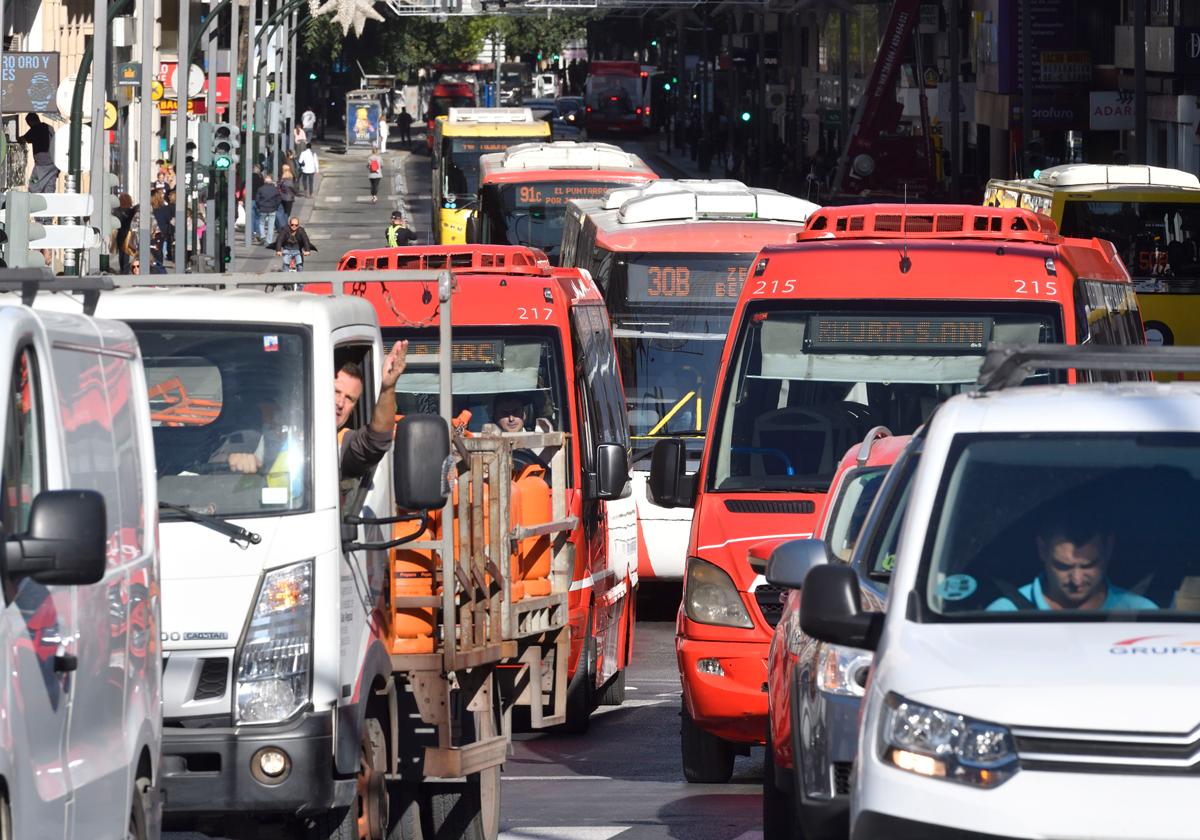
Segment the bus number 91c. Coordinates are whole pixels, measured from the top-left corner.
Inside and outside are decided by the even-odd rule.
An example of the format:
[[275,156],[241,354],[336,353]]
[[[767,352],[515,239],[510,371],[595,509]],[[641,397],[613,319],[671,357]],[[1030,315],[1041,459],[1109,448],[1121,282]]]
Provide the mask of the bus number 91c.
[[520,200],[522,204],[537,204],[542,203],[542,194],[537,188],[525,186],[520,188]]
[[650,266],[648,270],[649,285],[647,291],[648,296],[657,297],[687,297],[690,293],[690,270],[682,266],[675,267],[665,266]]

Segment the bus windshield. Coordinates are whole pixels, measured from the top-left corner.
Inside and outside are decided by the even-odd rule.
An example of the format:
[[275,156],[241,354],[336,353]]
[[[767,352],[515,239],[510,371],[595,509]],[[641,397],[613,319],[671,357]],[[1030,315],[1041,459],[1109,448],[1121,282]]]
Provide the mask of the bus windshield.
[[612,75],[601,75],[591,77],[588,105],[601,116],[618,116],[634,113],[636,105],[641,105],[641,80],[638,76]]
[[[453,349],[454,392],[453,415],[471,412],[467,429],[474,432],[491,431],[484,424],[496,425],[496,406],[503,400],[519,400],[525,431],[566,431],[567,406],[563,376],[563,360],[557,339],[552,334],[536,332],[505,333],[492,330],[455,327]],[[427,331],[413,335],[411,331],[400,334],[385,329],[385,340],[389,342],[409,336],[407,367],[396,384],[398,414],[438,413],[438,342],[435,333]]]
[[842,455],[872,428],[883,424],[895,434],[909,434],[926,421],[936,405],[953,395],[973,390],[988,341],[1021,344],[1061,341],[1061,322],[1052,308],[989,304],[968,309],[940,307],[933,316],[929,301],[920,310],[852,311],[833,309],[760,308],[748,310],[735,354],[728,368],[708,482],[710,489],[720,491],[786,490],[796,492],[826,492]]
[[523,245],[540,249],[546,253],[554,265],[558,264],[567,202],[574,199],[600,199],[613,187],[628,186],[630,182],[586,181],[557,181],[555,182],[519,184],[511,183],[485,185],[482,191],[480,212],[482,217],[484,241],[493,244]]
[[703,439],[724,343],[734,307],[754,254],[645,253],[613,256],[612,269],[598,271],[613,320],[619,363],[626,394],[632,438],[644,440],[671,436],[696,438],[697,448]]
[[1064,205],[1061,232],[1064,236],[1097,237],[1111,241],[1133,277],[1143,280],[1200,279],[1200,203],[1168,201],[1144,202],[1068,200]]
[[536,138],[524,137],[513,138],[491,137],[484,138],[464,137],[446,138],[443,165],[444,196],[455,196],[460,206],[465,202],[473,200],[479,186],[480,155],[495,152],[502,152],[513,145],[529,141]]
[[[311,449],[306,401],[312,390],[308,374],[309,339],[298,330],[278,327],[210,325],[204,327],[134,323],[134,328],[144,356],[154,442],[160,501],[210,515],[227,516],[289,513],[308,507]],[[252,456],[255,469],[246,466]]]
[[432,120],[439,116],[447,116],[451,107],[458,108],[474,107],[475,103],[474,97],[465,95],[452,95],[448,96],[433,96],[426,111],[426,119]]

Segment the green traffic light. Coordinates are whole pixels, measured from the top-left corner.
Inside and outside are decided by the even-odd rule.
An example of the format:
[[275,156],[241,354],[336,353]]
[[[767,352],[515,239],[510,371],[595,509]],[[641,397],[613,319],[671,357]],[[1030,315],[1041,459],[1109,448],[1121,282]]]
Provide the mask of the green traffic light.
[[665,82],[664,81],[663,88],[666,92],[671,90],[671,83],[669,82]]
[[672,84],[678,84],[678,77],[676,76],[672,76],[671,81]]
[[751,119],[751,115],[749,111],[743,111],[740,116],[743,122],[749,122]]
[[310,81],[315,81],[318,77],[316,73],[310,71],[308,77]]
[[219,155],[214,158],[213,164],[217,170],[227,170],[230,168],[232,161],[230,157],[226,155]]
[[657,39],[653,39],[649,44],[653,47],[657,47],[658,45],[658,41]]

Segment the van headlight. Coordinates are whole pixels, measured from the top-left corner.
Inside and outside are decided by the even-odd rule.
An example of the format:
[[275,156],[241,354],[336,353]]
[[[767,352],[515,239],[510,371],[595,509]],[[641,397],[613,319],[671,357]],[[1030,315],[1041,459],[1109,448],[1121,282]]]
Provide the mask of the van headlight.
[[241,723],[270,723],[288,719],[309,702],[311,677],[312,593],[312,560],[305,561],[270,571],[265,575],[243,644],[237,671],[237,717]]
[[859,649],[827,644],[823,648],[817,673],[817,684],[820,691],[831,694],[860,697],[864,695],[867,675],[874,657],[870,652]]
[[926,776],[950,780],[985,788],[995,787],[1012,777],[1018,771],[1018,757],[1011,733],[1006,727],[975,720],[955,713],[915,703],[890,692],[886,697],[880,732],[880,758],[900,769]]
[[713,564],[696,557],[691,557],[688,561],[685,589],[685,613],[690,620],[705,624],[745,628],[753,628],[753,622],[732,579],[725,571]]

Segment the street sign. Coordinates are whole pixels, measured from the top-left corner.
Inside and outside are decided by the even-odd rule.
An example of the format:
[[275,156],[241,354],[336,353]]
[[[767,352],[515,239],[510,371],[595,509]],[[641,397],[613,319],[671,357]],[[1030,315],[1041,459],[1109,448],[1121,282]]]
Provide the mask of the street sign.
[[118,65],[116,76],[116,82],[117,86],[130,87],[140,87],[140,74],[141,76],[140,62],[125,62]]
[[[189,115],[202,115],[207,114],[207,103],[202,97],[197,99],[189,99],[187,109]],[[158,103],[160,114],[175,114],[178,110],[178,100],[173,98],[159,100]]]
[[151,95],[152,101],[162,101],[164,94],[164,86],[162,82],[156,79],[152,81],[152,90]]
[[118,115],[116,103],[112,101],[106,101],[104,113],[104,129],[108,130],[114,128],[116,124]]
[[55,93],[59,83],[59,53],[34,53],[5,51],[0,62],[0,92],[6,113],[54,113]]

